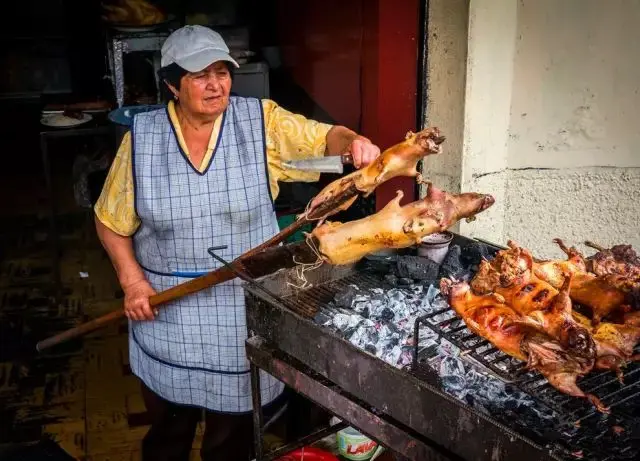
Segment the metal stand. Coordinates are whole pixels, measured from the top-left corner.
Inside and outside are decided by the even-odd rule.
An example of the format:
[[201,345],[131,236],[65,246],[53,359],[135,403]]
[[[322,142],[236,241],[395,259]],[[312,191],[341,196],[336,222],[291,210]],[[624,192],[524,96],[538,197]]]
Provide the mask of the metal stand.
[[[315,374],[296,360],[280,351],[269,346],[261,336],[253,336],[246,341],[247,358],[250,362],[254,412],[254,440],[257,461],[271,461],[277,457],[336,432],[349,425],[354,427],[391,450],[410,459],[425,461],[444,461],[452,459],[443,453],[440,448],[432,445],[418,434],[412,434],[410,430],[397,423],[380,416],[365,404],[351,397],[337,386],[324,378]],[[259,368],[264,370],[310,400],[342,419],[345,423],[329,427],[269,454],[264,455],[262,443],[262,416],[260,395]]]

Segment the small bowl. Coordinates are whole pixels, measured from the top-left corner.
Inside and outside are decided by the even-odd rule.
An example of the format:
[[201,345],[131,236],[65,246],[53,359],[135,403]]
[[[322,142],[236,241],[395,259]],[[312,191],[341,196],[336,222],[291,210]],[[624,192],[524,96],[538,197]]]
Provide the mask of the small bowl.
[[430,234],[422,239],[421,244],[418,245],[417,249],[417,253],[419,256],[426,257],[438,264],[442,263],[448,251],[450,244],[454,237],[451,232],[444,232],[442,233]]

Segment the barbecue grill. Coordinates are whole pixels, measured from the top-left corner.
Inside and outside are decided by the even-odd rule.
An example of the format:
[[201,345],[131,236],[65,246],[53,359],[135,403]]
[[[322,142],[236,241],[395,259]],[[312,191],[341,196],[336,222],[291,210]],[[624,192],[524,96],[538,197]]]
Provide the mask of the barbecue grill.
[[[450,460],[564,460],[587,459],[611,461],[640,458],[640,365],[627,366],[624,385],[611,373],[593,372],[578,382],[583,391],[596,393],[612,411],[608,417],[596,412],[588,402],[559,393],[538,373],[525,370],[522,364],[496,349],[487,341],[472,333],[448,306],[441,306],[417,318],[413,327],[413,354],[411,363],[403,367],[395,366],[380,359],[374,352],[357,347],[322,322],[336,314],[333,299],[352,284],[363,290],[378,287],[389,289],[388,280],[380,266],[365,260],[350,266],[325,265],[304,274],[310,287],[301,289],[299,275],[294,269],[282,270],[245,285],[248,329],[247,353],[252,369],[252,386],[259,388],[258,369],[263,369],[380,443],[411,459]],[[467,376],[486,378],[473,380],[475,388],[462,391],[464,376],[443,375],[442,370],[452,363],[469,371]],[[484,243],[456,235],[450,247],[466,254]],[[266,456],[262,452],[259,429],[256,433],[257,459],[273,459],[288,448]],[[255,425],[261,428],[260,394],[254,391]],[[455,357],[442,358],[442,346],[445,342],[458,352]],[[424,344],[422,335],[441,337],[440,345]],[[492,386],[499,390],[501,402],[491,402]],[[320,431],[318,437],[339,429],[335,427]],[[484,247],[494,254],[500,246]],[[299,443],[309,443],[311,436]]]

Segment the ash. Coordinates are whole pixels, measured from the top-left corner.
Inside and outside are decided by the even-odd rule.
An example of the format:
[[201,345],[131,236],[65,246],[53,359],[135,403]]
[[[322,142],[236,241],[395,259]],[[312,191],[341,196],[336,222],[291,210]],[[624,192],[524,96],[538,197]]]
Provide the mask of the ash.
[[[445,303],[435,301],[439,291],[435,286],[411,283],[402,287],[360,289],[357,285],[351,285],[336,295],[334,300],[322,314],[321,323],[330,328],[358,347],[365,350],[392,365],[400,368],[412,364],[414,346],[413,329],[417,318],[447,307]],[[438,346],[438,334],[424,325],[420,330],[420,347]]]

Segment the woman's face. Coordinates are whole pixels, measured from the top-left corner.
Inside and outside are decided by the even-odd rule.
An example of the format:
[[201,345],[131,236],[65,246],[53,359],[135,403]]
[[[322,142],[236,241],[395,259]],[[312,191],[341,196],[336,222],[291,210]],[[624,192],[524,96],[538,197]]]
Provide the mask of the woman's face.
[[226,63],[219,61],[212,64],[200,72],[190,73],[181,78],[180,91],[174,92],[177,96],[182,109],[196,116],[203,117],[214,117],[222,114],[228,105],[232,79]]

